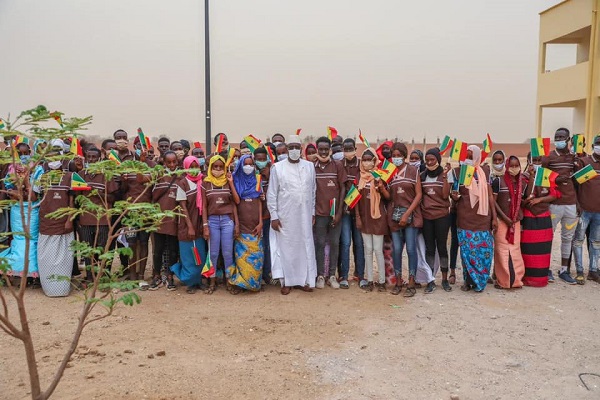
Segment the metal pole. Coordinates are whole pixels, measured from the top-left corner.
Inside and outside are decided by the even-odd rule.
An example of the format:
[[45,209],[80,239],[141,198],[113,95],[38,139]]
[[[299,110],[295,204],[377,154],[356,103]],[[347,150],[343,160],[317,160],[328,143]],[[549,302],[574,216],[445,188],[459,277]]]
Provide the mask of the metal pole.
[[206,117],[206,139],[205,137],[206,145],[205,154],[208,156],[211,152],[212,137],[211,132],[211,107],[210,84],[210,63],[209,30],[209,0],[204,0],[205,9],[204,11],[205,43],[205,95]]

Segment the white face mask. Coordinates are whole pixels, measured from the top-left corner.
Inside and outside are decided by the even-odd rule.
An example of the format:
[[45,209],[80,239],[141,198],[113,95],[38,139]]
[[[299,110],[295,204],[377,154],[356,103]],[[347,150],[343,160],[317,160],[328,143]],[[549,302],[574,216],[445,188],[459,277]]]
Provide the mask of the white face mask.
[[243,165],[242,170],[243,168],[243,172],[247,175],[252,175],[250,174],[254,173],[255,169],[253,165]]
[[600,155],[600,145],[595,145],[593,148],[594,154],[599,155]]
[[344,156],[344,154],[343,152],[339,152],[334,154],[330,157],[334,160],[339,161],[343,160]]
[[278,145],[284,143],[280,141],[274,141],[273,144],[276,148]]
[[499,171],[504,169],[505,165],[505,164],[501,163],[503,164],[493,164],[493,168]]
[[473,160],[467,159],[463,162],[464,165],[473,166],[474,166],[474,164]]
[[296,161],[300,159],[301,154],[301,150],[299,149],[290,149],[288,152],[290,160]]
[[53,170],[58,170],[62,165],[62,161],[58,160],[59,161],[52,161],[48,163],[48,167]]
[[279,161],[283,161],[287,159],[288,158],[288,154],[281,154],[277,156],[277,160]]
[[411,164],[409,165],[416,167],[420,167],[421,163],[420,161],[413,161],[409,163]]
[[396,166],[398,167],[402,165],[404,162],[404,158],[402,157],[393,157],[392,159],[392,163]]

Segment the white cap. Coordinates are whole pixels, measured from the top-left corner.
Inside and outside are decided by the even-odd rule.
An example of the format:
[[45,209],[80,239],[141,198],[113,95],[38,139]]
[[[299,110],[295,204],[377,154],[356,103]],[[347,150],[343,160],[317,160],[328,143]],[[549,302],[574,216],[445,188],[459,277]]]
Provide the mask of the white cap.
[[302,143],[299,136],[294,134],[289,136],[287,144],[302,144]]

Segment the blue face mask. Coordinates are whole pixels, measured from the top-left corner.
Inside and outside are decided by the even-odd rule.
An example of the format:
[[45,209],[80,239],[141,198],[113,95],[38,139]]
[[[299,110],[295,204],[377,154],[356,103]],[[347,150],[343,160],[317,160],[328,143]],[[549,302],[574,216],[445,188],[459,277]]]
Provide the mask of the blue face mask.
[[567,141],[555,141],[555,147],[560,150],[565,149],[567,146]]
[[268,161],[255,161],[255,163],[259,170],[261,170],[265,168],[268,164]]
[[203,157],[197,157],[197,161],[200,167],[204,166],[205,164],[205,158]]
[[135,152],[136,156],[139,157],[141,156],[141,151],[140,149],[136,149]]

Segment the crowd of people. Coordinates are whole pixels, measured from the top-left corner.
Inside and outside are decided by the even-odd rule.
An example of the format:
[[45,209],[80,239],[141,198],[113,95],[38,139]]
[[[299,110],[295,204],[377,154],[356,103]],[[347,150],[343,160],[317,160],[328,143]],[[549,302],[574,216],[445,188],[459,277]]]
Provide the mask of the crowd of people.
[[[482,157],[482,148],[470,144],[463,164],[473,167],[474,175],[468,183],[459,178],[462,169],[443,162],[439,148],[409,151],[405,143],[386,141],[376,149],[368,147],[358,155],[354,138],[323,137],[303,146],[300,136],[275,134],[270,141],[257,147],[245,141],[236,149],[230,149],[227,136],[220,132],[213,141],[223,151],[211,154],[185,140],[173,141],[161,136],[155,149],[140,142],[137,135],[130,148],[130,136],[121,129],[99,146],[82,141],[83,156],[69,161],[45,161],[28,180],[33,195],[24,206],[32,209],[30,254],[25,254],[24,237],[15,236],[1,256],[10,260],[13,275],[20,276],[25,258],[29,256],[29,278],[39,278],[47,296],[65,296],[70,289],[52,289],[43,282],[50,275],[76,276],[82,273],[69,245],[74,239],[104,247],[108,240],[108,220],[85,212],[76,219],[47,217],[61,207],[75,207],[74,196],[83,194],[96,204],[124,199],[157,203],[162,210],[176,210],[179,216],[165,218],[156,232],[124,230],[114,246],[130,246],[133,256],[119,258],[126,278],[140,282],[140,290],[177,289],[176,276],[190,294],[200,290],[211,295],[221,283],[231,294],[260,290],[265,285],[280,285],[283,296],[294,288],[309,292],[315,288],[349,289],[351,280],[356,280],[360,289],[413,297],[421,286],[427,295],[436,289],[436,274],[441,269],[441,288],[448,293],[456,282],[458,254],[462,265],[462,291],[482,292],[488,283],[499,289],[545,286],[555,280],[550,266],[554,231],[561,224],[561,262],[557,277],[569,284],[584,284],[583,245],[588,235],[589,269],[586,280],[600,282],[597,266],[600,255],[600,201],[600,178],[577,184],[572,174],[590,164],[600,174],[600,136],[595,136],[590,154],[572,152],[570,131],[561,127],[554,135],[554,149],[546,156],[530,157],[523,167],[519,157],[495,150],[488,164]],[[151,166],[163,165],[163,175],[153,183],[149,176],[133,173],[108,179],[101,173],[88,172],[89,165],[115,156],[121,161],[136,160]],[[50,146],[49,156],[69,152],[69,146],[58,138],[47,143],[19,143],[16,147],[22,161],[4,169],[3,186],[8,196],[14,196],[14,176],[24,172],[27,158],[41,145]],[[549,186],[536,185],[534,177],[540,166],[559,173]],[[19,210],[12,208],[4,215],[14,233],[23,227]],[[70,190],[74,172],[95,190],[87,194]],[[40,178],[54,170],[62,173],[48,185],[38,185]],[[386,180],[376,173],[384,165],[393,165],[393,173]],[[148,257],[152,259],[152,275],[145,276]],[[575,261],[575,278],[570,274],[571,255]],[[84,277],[90,279],[90,270],[82,272]],[[209,264],[209,274],[201,274]]]

